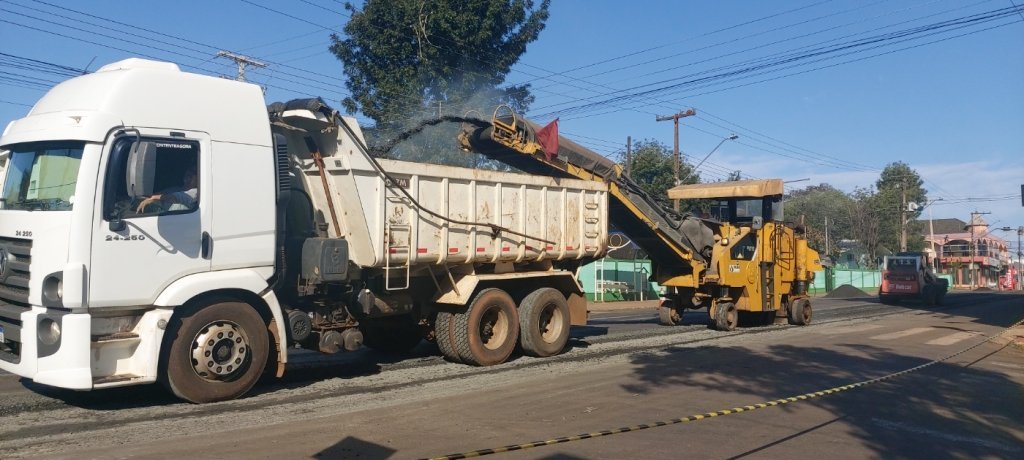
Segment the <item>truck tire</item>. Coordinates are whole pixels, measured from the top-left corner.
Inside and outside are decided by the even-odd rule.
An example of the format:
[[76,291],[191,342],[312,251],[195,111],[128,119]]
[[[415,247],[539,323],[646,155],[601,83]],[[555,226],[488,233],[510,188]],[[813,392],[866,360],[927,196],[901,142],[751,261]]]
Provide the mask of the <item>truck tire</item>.
[[794,325],[807,325],[811,323],[812,317],[812,309],[810,301],[804,297],[791,302],[787,317],[789,324]]
[[179,398],[194,403],[205,403],[230,400],[241,396],[251,389],[260,377],[267,362],[269,350],[269,336],[267,325],[259,313],[247,304],[239,302],[220,302],[208,306],[186,310],[183,314],[172,319],[166,338],[163,355],[164,371],[161,376],[162,383]]
[[435,340],[444,358],[452,362],[459,363],[463,363],[456,348],[455,339],[455,332],[454,328],[455,324],[454,314],[449,312],[439,311],[435,321]]
[[422,332],[411,316],[407,315],[402,316],[360,320],[359,328],[363,335],[363,344],[374,350],[386,353],[402,353],[410,351],[418,345],[423,339]]
[[738,311],[734,303],[730,302],[718,303],[715,309],[714,328],[721,331],[732,331],[738,326]]
[[552,288],[541,288],[527,295],[522,301],[519,308],[520,340],[524,354],[536,357],[547,357],[559,354],[565,347],[570,334],[570,316],[569,309],[565,296],[557,290]]
[[676,306],[674,301],[668,300],[664,300],[659,305],[659,324],[667,326],[674,326],[679,324],[682,319],[682,315]]
[[519,319],[515,303],[505,291],[495,288],[487,288],[477,294],[465,312],[454,314],[455,345],[459,355],[464,363],[482,366],[488,366],[503,363],[509,357],[518,341],[519,331]]

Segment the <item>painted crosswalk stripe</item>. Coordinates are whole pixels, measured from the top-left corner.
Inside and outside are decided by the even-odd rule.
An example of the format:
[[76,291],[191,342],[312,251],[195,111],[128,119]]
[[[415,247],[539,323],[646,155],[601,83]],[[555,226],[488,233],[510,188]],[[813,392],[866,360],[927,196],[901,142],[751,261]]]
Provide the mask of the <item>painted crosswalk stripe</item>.
[[833,335],[868,331],[884,327],[883,325],[875,324],[860,324],[862,325],[844,326],[829,329],[825,329],[813,332],[824,335]]
[[883,334],[871,337],[872,340],[893,340],[902,338],[934,330],[934,328],[930,327],[919,327],[891,333]]
[[933,345],[946,346],[955,344],[959,342],[970,338],[976,335],[974,332],[957,332],[926,342],[927,345]]

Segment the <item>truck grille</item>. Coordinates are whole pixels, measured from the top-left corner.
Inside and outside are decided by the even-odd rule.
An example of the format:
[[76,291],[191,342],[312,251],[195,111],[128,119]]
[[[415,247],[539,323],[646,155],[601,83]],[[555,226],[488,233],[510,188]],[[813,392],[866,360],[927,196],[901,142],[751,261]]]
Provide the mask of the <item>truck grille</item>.
[[10,304],[27,308],[28,305],[32,240],[28,240],[0,237],[0,300]]

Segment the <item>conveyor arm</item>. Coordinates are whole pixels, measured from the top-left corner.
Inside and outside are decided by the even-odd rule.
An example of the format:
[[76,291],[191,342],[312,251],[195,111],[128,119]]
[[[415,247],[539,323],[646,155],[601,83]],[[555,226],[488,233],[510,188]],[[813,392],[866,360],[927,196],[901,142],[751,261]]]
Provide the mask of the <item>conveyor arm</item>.
[[557,155],[544,155],[543,148],[536,140],[537,125],[515,116],[508,109],[502,117],[498,108],[489,127],[466,126],[459,137],[463,148],[485,155],[490,158],[531,173],[604,182],[608,184],[611,198],[609,213],[611,222],[648,253],[657,266],[655,276],[663,281],[686,275],[690,284],[697,280],[689,275],[700,273],[709,263],[714,242],[712,229],[700,219],[689,214],[679,214],[659,203],[623,173],[620,165],[560,135]]

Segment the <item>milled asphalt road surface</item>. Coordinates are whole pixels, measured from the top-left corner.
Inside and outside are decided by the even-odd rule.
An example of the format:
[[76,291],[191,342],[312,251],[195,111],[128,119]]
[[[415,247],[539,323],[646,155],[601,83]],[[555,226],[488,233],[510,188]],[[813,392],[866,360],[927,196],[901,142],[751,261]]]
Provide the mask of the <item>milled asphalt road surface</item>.
[[[944,307],[883,306],[870,299],[834,300],[816,299],[814,324],[806,327],[777,326],[745,328],[728,334],[707,329],[705,311],[688,312],[681,327],[659,327],[654,309],[608,310],[609,304],[594,309],[589,326],[574,329],[570,348],[561,356],[545,359],[519,357],[498,367],[478,368],[444,362],[427,342],[408,355],[395,358],[369,351],[332,356],[302,354],[284,379],[261,382],[251,396],[236,401],[198,406],[177,402],[156,385],[81,393],[47,388],[0,374],[0,458],[159,458],[193,456],[203,458],[411,458],[449,454],[662,421],[816,391],[879,377],[938,359],[978,343],[1024,317],[1024,296],[994,293],[956,293]],[[1024,351],[1012,345],[1011,337],[983,344],[955,358],[891,380],[823,398],[750,412],[504,454],[505,458],[1024,458]]]

